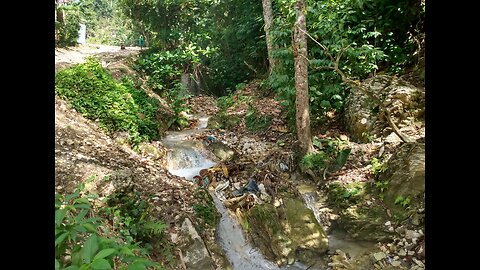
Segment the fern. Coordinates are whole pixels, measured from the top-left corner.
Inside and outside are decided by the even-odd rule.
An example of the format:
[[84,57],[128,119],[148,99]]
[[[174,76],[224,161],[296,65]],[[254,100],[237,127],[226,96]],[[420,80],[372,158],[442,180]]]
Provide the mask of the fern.
[[167,225],[161,222],[149,220],[148,222],[147,220],[143,226],[143,229],[151,234],[156,235],[160,235],[167,227]]

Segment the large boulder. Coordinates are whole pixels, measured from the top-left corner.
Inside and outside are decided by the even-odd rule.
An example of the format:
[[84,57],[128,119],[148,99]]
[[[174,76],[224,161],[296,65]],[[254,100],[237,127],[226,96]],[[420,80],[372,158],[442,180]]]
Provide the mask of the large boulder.
[[[425,103],[425,89],[416,87],[402,79],[386,75],[379,75],[368,79],[363,82],[362,86],[381,101],[391,117],[394,123],[399,127],[401,131],[407,134],[418,127],[419,123],[423,122]],[[359,142],[366,142],[374,136],[381,137],[387,136],[393,131],[389,126],[384,114],[380,110],[378,104],[361,91],[354,88],[347,98],[345,105],[344,121],[353,140]]]
[[202,239],[197,232],[190,219],[186,218],[182,224],[181,231],[180,239],[178,245],[183,254],[183,261],[187,269],[192,270],[211,270],[215,269],[214,264],[209,252],[206,247]]
[[328,238],[322,226],[318,224],[312,211],[306,207],[300,199],[292,198],[282,198],[283,205],[276,207],[270,204],[262,204],[254,206],[247,215],[249,227],[249,231],[252,237],[254,245],[259,248],[267,259],[274,261],[281,265],[299,260],[304,263],[311,263],[328,250]]
[[[409,204],[415,207],[423,204],[424,200],[425,186],[425,143],[408,143],[402,145],[394,155],[388,160],[386,171],[380,174],[379,177],[382,181],[388,181],[388,187],[385,191],[384,200],[388,207],[392,210],[392,214],[397,214],[401,218],[405,208],[407,205],[401,206],[396,199],[401,198],[409,201]],[[398,204],[394,204],[396,200]]]
[[353,239],[365,241],[373,241],[378,242],[387,241],[393,239],[393,232],[388,231],[388,228],[383,224],[390,219],[389,218],[384,208],[380,206],[374,206],[366,207],[357,205],[353,205],[339,212],[338,226],[345,230],[350,238]]
[[218,160],[222,162],[232,160],[236,155],[235,151],[228,146],[222,142],[217,140],[214,140],[214,141],[210,143],[206,146],[207,150],[211,151]]

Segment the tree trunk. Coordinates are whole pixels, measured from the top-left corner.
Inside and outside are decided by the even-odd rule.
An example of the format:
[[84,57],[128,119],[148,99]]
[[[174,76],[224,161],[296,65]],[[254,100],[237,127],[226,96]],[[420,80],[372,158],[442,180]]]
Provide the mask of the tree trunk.
[[275,65],[275,61],[272,57],[273,46],[271,38],[270,31],[273,19],[272,4],[272,0],[262,0],[263,10],[263,14],[265,26],[264,28],[265,32],[266,41],[268,57],[269,65],[269,74],[271,74],[273,69]]
[[296,99],[296,122],[297,134],[300,146],[300,151],[304,154],[306,154],[314,151],[313,145],[311,139],[309,105],[308,82],[308,71],[307,46],[306,25],[306,15],[305,0],[297,0],[295,5],[296,15],[296,21],[294,27],[293,46],[293,50],[295,66],[295,77]]

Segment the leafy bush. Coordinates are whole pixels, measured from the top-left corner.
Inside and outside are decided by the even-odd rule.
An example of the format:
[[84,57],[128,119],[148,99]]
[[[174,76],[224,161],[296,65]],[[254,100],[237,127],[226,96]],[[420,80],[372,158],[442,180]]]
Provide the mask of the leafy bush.
[[[395,73],[400,73],[412,65],[419,50],[419,38],[423,35],[424,4],[419,0],[388,1],[384,0],[342,0],[338,1],[307,1],[307,30],[308,34],[309,86],[310,105],[312,126],[320,125],[329,118],[325,118],[326,112],[342,113],[347,92],[339,76],[330,67],[334,64],[328,55],[334,58],[343,52],[339,65],[346,75],[355,80],[361,80],[380,71]],[[271,54],[279,63],[268,80],[268,84],[279,96],[286,108],[290,128],[294,131],[295,111],[295,96],[293,56],[291,46],[292,27],[295,19],[294,0],[275,0],[274,5],[276,12],[272,29],[272,36],[277,49]]]
[[210,196],[206,190],[202,188],[198,188],[194,194],[194,197],[199,201],[193,205],[193,209],[200,222],[198,230],[202,232],[208,227],[215,227],[220,217],[217,211],[213,201]]
[[136,145],[143,141],[159,139],[158,124],[155,116],[159,106],[159,101],[150,97],[143,91],[135,88],[133,81],[127,78],[123,78],[121,83],[116,82],[108,72],[101,65],[99,61],[93,58],[89,58],[86,62],[60,71],[55,76],[55,93],[59,96],[69,101],[72,106],[79,112],[87,118],[93,120],[98,119],[101,127],[111,134],[118,131],[125,131],[129,133],[132,144]]
[[147,267],[153,267],[153,269],[161,269],[160,264],[149,260],[147,250],[121,236],[117,237],[112,236],[112,232],[108,230],[109,226],[107,221],[99,216],[95,216],[90,201],[98,197],[92,194],[81,194],[85,184],[81,184],[72,194],[64,195],[55,193],[55,269],[96,269],[100,270],[117,269],[147,269]]
[[318,139],[317,137],[313,137],[312,143],[318,152],[309,153],[303,156],[300,162],[300,166],[305,169],[310,169],[314,171],[320,171],[326,169],[330,172],[338,171],[346,164],[348,157],[352,149],[347,147],[347,143],[339,139]]
[[[73,6],[65,5],[67,6],[58,7],[56,8],[57,14],[61,14],[63,10],[65,16],[63,21],[55,21],[55,46],[58,47],[73,46],[77,44],[78,32],[80,29],[80,15],[78,7]],[[57,17],[57,20],[61,20],[60,17]]]
[[115,229],[119,231],[122,236],[129,242],[140,241],[147,243],[157,240],[161,237],[166,226],[167,225],[149,216],[149,206],[147,201],[141,199],[139,191],[132,193],[114,193],[107,198],[107,202],[108,208],[103,209],[108,215],[110,219],[115,221],[114,223]]
[[381,173],[386,171],[387,167],[387,164],[385,163],[380,162],[377,158],[373,157],[371,161],[371,166],[372,164],[371,170],[374,175],[377,176]]

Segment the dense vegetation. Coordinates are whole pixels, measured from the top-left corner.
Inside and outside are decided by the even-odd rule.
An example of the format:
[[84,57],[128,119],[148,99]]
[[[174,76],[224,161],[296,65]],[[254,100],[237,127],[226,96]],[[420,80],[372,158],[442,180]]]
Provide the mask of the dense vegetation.
[[91,58],[87,62],[59,71],[55,77],[55,93],[59,96],[68,100],[73,107],[87,118],[94,120],[98,119],[101,126],[110,134],[123,131],[128,132],[132,145],[136,145],[143,141],[148,141],[160,138],[159,129],[159,124],[156,118],[156,114],[159,107],[159,101],[148,96],[144,91],[137,88],[131,78],[124,77],[121,82],[115,81],[109,72],[103,68],[98,60]]
[[[136,194],[127,193],[113,194],[104,201],[107,205],[102,207],[103,212],[98,209],[99,205],[92,205],[91,201],[99,197],[95,194],[85,191],[85,183],[83,183],[72,193],[67,195],[55,194],[55,269],[101,269],[105,270],[112,269],[126,269],[131,270],[151,268],[149,269],[161,269],[160,264],[149,259],[149,254],[153,252],[152,247],[157,247],[163,243],[163,232],[166,227],[165,224],[148,216],[148,204]],[[92,216],[92,210],[101,215]],[[92,181],[97,176],[93,174]]]
[[[186,101],[193,92],[217,95],[219,128],[234,127],[241,119],[227,117],[227,109],[235,106],[244,98],[240,95],[233,99],[234,92],[253,79],[260,78],[266,95],[275,94],[284,106],[291,130],[295,130],[296,112],[296,92],[294,76],[294,56],[292,48],[293,27],[295,19],[295,0],[273,0],[273,22],[271,30],[272,55],[276,64],[270,74],[261,2],[254,0],[140,0],[82,0],[56,6],[56,47],[76,45],[79,23],[86,23],[88,41],[97,43],[135,45],[140,34],[147,39],[148,49],[142,51],[133,68],[145,79],[145,85],[165,99],[173,112],[173,119],[167,123],[168,127],[181,129],[189,124],[184,112],[190,112]],[[424,30],[425,2],[421,0],[329,0],[323,1],[307,0],[308,72],[309,101],[312,127],[317,128],[342,114],[350,89],[339,76],[337,68],[352,80],[360,81],[377,74],[402,74],[422,69],[424,53]],[[68,195],[56,194],[55,230],[56,269],[113,269],[143,269],[160,266],[147,259],[153,243],[162,243],[162,233],[166,225],[158,220],[148,218],[149,205],[134,192],[114,194],[104,200],[105,210],[99,211],[89,200],[96,195],[87,195],[81,188]],[[162,110],[158,100],[148,96],[135,79],[126,76],[117,82],[98,60],[91,58],[85,62],[60,71],[55,76],[55,93],[60,97],[68,100],[73,107],[87,118],[95,120],[110,134],[127,132],[132,146],[138,146],[142,142],[161,139],[158,112]],[[338,170],[344,166],[351,150],[340,140],[322,139],[312,137],[315,152],[299,156],[300,170],[318,177]],[[336,201],[345,204],[354,202],[366,191],[364,186],[355,184],[347,187],[331,185],[331,191]],[[252,132],[262,131],[270,125],[272,118],[259,114],[253,106],[249,106],[245,116],[245,127]],[[201,228],[215,225],[217,218],[213,204],[194,204],[193,211],[205,221]],[[384,164],[374,157],[371,161],[373,175],[377,175],[385,169]],[[375,179],[374,187],[382,197],[389,182]],[[410,198],[398,196],[394,203],[405,207],[409,206]],[[94,208],[101,215],[94,217],[88,217]],[[194,195],[201,198],[207,194],[200,192]],[[422,81],[425,75],[417,71],[418,76]]]

